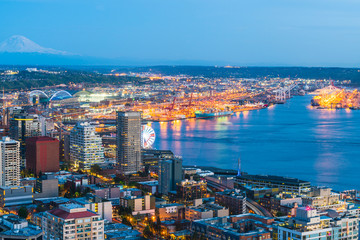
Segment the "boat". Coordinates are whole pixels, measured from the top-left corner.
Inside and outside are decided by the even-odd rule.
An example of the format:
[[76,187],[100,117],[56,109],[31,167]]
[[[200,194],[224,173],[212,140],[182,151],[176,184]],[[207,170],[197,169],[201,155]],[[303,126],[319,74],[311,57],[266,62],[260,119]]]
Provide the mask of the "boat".
[[196,118],[208,118],[224,116],[231,115],[235,112],[232,111],[213,111],[215,112],[210,111],[208,112],[196,111],[195,114]]

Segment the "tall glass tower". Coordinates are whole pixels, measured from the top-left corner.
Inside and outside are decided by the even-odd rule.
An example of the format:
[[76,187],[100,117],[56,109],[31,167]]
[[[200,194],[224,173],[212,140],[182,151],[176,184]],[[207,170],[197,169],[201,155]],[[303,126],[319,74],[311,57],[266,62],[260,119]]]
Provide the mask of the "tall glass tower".
[[142,166],[141,157],[141,112],[128,111],[130,112],[117,112],[117,162],[121,173],[127,175],[135,173],[141,170]]

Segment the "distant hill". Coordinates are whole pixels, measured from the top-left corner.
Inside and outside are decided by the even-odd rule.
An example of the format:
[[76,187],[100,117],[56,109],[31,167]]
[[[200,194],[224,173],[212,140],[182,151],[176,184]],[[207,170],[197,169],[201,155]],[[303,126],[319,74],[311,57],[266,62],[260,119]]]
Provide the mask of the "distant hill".
[[289,77],[293,79],[299,78],[310,79],[322,79],[345,80],[351,80],[353,84],[360,85],[360,69],[354,68],[335,68],[313,67],[225,67],[203,66],[153,66],[149,67],[120,68],[117,70],[125,72],[127,71],[136,72],[148,72],[157,73],[165,75],[178,75],[182,74],[192,76],[202,76],[208,78],[253,78],[258,79],[279,77],[281,78],[285,78]]

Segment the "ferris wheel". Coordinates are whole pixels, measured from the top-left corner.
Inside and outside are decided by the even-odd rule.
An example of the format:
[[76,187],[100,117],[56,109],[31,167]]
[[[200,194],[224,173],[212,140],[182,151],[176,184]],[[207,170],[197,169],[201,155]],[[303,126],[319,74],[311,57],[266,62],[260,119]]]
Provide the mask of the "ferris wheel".
[[141,138],[141,143],[143,148],[151,148],[151,147],[155,141],[155,131],[151,127],[147,125],[143,125],[142,127]]

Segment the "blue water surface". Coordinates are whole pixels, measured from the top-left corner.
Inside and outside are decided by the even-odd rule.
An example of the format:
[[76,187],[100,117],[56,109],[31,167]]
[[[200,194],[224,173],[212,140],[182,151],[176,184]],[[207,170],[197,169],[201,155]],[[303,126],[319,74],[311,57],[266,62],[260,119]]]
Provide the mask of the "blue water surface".
[[337,190],[352,189],[360,189],[360,111],[353,111],[344,109],[338,110],[325,110],[313,109],[310,105],[311,95],[294,97],[285,104],[272,106],[266,109],[236,113],[232,116],[207,119],[192,119],[162,123],[152,123],[157,138],[154,147],[158,149],[171,149],[175,154],[183,156],[183,165],[211,166],[230,169],[237,169],[237,159],[241,157],[242,171],[254,174],[271,174],[298,178],[311,181],[313,185],[330,186]]

